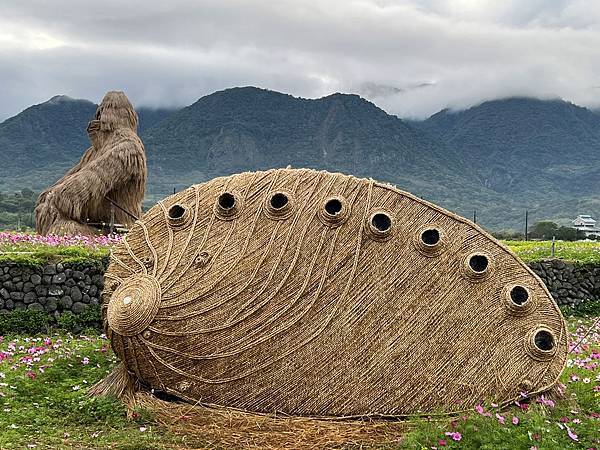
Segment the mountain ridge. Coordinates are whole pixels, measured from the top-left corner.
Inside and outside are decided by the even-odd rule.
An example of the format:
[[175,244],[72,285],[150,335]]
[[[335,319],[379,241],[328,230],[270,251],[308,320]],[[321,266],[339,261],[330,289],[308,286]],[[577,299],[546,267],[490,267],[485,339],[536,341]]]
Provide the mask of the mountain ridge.
[[[600,177],[600,115],[564,101],[515,98],[488,101],[463,111],[442,110],[423,121],[408,121],[389,114],[356,94],[335,93],[318,99],[307,99],[254,87],[247,86],[224,90],[202,97],[189,106],[175,110],[139,108],[140,133],[148,154],[149,170],[148,202],[153,202],[171,192],[219,175],[288,165],[345,172],[393,183],[403,189],[469,217],[475,208],[484,225],[493,228],[518,228],[525,209],[563,221],[580,212],[597,214],[599,193],[580,177]],[[84,127],[93,115],[96,105],[86,100],[54,95],[49,101],[31,107],[0,124],[0,190],[28,187],[38,189],[52,182],[77,160],[88,145]]]

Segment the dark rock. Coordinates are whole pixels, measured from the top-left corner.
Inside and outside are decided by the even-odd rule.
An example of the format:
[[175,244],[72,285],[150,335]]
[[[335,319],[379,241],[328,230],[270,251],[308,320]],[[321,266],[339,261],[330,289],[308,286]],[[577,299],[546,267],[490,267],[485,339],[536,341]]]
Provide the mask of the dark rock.
[[88,304],[90,303],[90,295],[86,294],[83,294],[82,298],[82,302]]
[[76,285],[76,283],[74,279],[73,278],[69,278],[65,281],[64,285],[70,287],[72,287]]
[[48,295],[48,287],[46,286],[40,285],[36,285],[35,287],[35,291],[38,296],[44,296]]
[[7,281],[3,283],[3,287],[9,291],[13,291],[15,290],[15,286],[13,282],[11,281]]
[[55,299],[51,298],[49,299],[48,299],[45,305],[45,307],[46,311],[51,312],[55,312],[57,309],[57,303]]
[[0,297],[4,299],[6,299],[10,298],[10,293],[6,288],[2,288],[1,290],[0,288]]
[[48,295],[53,296],[59,296],[63,295],[64,292],[61,287],[53,285],[48,288]]
[[55,284],[61,284],[65,282],[66,280],[66,275],[63,273],[58,273],[52,277],[52,283]]
[[86,288],[86,283],[83,281],[78,281],[76,284],[79,288],[83,290],[84,289]]
[[23,300],[25,304],[30,304],[36,301],[37,297],[35,293],[36,292],[29,292],[25,294]]
[[52,264],[51,264],[44,266],[44,271],[42,272],[46,275],[53,275],[57,273],[56,266]]
[[4,299],[0,298],[0,310],[3,309],[4,309],[5,303]]
[[62,296],[60,300],[60,305],[62,306],[63,310],[70,310],[73,305],[73,303],[72,299],[68,296]]
[[14,307],[15,310],[23,310],[27,308],[27,307],[24,302],[17,301],[19,302],[15,302]]
[[89,295],[93,297],[94,295],[95,297],[98,292],[98,287],[94,284],[90,286],[88,291]]
[[23,286],[23,292],[26,293],[30,292],[34,290],[35,286],[33,283],[28,281],[29,282],[25,282]]
[[42,277],[38,274],[32,274],[30,278],[31,283],[32,283],[37,286],[38,285],[40,285],[42,281]]
[[80,302],[82,299],[82,294],[80,290],[77,286],[76,286],[71,289],[70,295],[74,302]]
[[83,272],[79,271],[74,271],[72,276],[76,281],[80,281],[84,280],[85,276]]
[[25,282],[30,281],[30,278],[33,272],[31,268],[27,267],[24,267],[22,270],[22,274],[21,276],[23,281]]
[[80,302],[74,302],[71,309],[74,314],[80,314],[84,312],[87,308],[89,306],[85,304]]
[[43,305],[45,305],[47,302],[47,298],[45,297],[38,297],[37,300],[37,302]]
[[14,300],[23,300],[24,296],[25,295],[21,292],[11,292],[10,297]]
[[48,285],[50,285],[52,282],[52,276],[50,275],[44,275],[43,278],[43,284]]
[[64,272],[68,279],[69,278],[73,277],[73,273],[74,271],[72,269],[68,268],[67,267],[64,271]]
[[44,311],[44,307],[41,304],[37,303],[33,303],[28,305],[28,309],[38,311]]
[[5,305],[4,305],[6,309],[10,310],[14,309],[14,301],[12,299],[8,299],[6,300],[5,301]]
[[96,286],[101,289],[104,287],[104,279],[103,275],[99,274],[95,274],[92,278],[92,283]]
[[17,277],[21,276],[22,272],[21,268],[17,267],[11,267],[8,272],[12,277]]
[[64,267],[62,263],[58,263],[57,265],[56,263],[56,271],[59,272],[59,273],[64,271]]
[[90,300],[90,304],[93,305],[99,305],[100,303],[98,298],[91,298]]
[[24,283],[21,281],[15,283],[15,289],[18,291],[23,291],[23,289]]
[[69,295],[70,297],[71,289],[70,287],[63,287],[63,291],[64,295]]

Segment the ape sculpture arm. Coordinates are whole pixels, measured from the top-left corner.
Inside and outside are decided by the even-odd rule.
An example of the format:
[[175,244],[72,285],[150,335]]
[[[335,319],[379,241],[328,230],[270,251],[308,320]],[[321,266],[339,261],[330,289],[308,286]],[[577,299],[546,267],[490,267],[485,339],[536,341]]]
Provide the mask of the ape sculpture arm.
[[[144,194],[147,170],[144,146],[136,133],[137,123],[137,115],[128,100],[122,92],[109,92],[104,98],[97,111],[95,120],[89,123],[88,130],[92,145],[84,154],[80,161],[52,186],[41,193],[36,206],[36,229],[39,234],[94,234],[98,233],[86,223],[109,222],[113,213],[116,223],[131,225],[134,220],[128,212],[136,216],[141,215],[141,206]],[[113,208],[109,199],[121,208]]]

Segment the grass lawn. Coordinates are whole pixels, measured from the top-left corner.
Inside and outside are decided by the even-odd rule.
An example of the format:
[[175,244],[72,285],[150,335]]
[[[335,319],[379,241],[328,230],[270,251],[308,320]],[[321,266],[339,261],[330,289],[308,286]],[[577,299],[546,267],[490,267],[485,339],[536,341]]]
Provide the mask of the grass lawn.
[[[577,241],[573,242],[563,241],[556,241],[555,246],[555,257],[566,260],[573,261],[580,263],[589,263],[600,264],[600,241]],[[537,261],[542,259],[551,258],[551,254],[552,241],[503,241],[506,245],[522,259],[526,262]]]
[[[84,337],[57,333],[44,336],[3,336],[0,343],[0,448],[109,448],[128,449],[159,448],[231,448],[220,440],[223,430],[220,425],[203,427],[203,432],[192,435],[178,432],[178,426],[164,427],[148,410],[139,409],[132,419],[127,419],[124,407],[116,400],[104,398],[90,398],[86,396],[87,388],[106,374],[115,363],[115,358],[105,337],[91,333]],[[527,449],[600,448],[600,330],[596,329],[581,348],[571,355],[562,379],[563,399],[540,398],[499,410],[491,404],[483,404],[477,411],[441,420],[412,419],[401,431],[397,424],[377,424],[380,429],[390,428],[377,443],[369,442],[362,447],[424,449],[441,448]],[[593,318],[569,318],[572,341],[578,340],[592,323]],[[283,425],[278,428],[277,442],[281,443],[281,437],[297,443],[300,436],[285,430]],[[255,442],[245,436],[247,427],[239,430],[239,442]],[[345,448],[359,448],[362,441],[354,439]],[[264,435],[257,448],[265,445]]]
[[97,261],[109,255],[110,248],[122,239],[118,236],[98,236],[94,237],[82,236],[40,236],[30,233],[0,232],[0,262],[9,261],[27,265],[35,266],[49,262],[78,263],[93,260]]

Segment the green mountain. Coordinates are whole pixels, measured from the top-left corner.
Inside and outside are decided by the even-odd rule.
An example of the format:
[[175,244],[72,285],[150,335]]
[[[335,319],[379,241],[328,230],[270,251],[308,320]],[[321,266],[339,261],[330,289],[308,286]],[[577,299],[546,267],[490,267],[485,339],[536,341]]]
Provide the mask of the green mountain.
[[[304,99],[253,87],[227,89],[204,97],[193,104],[178,111],[139,109],[140,134],[146,146],[150,174],[146,202],[152,203],[172,192],[216,176],[242,171],[286,166],[319,168],[345,172],[389,182],[468,217],[476,210],[480,224],[493,229],[512,228],[521,229],[525,210],[530,210],[530,220],[552,219],[564,222],[582,212],[600,217],[600,115],[565,102],[515,98],[488,102],[461,112],[442,111],[421,122],[407,122],[386,113],[371,103],[355,95],[335,94],[315,100]],[[89,144],[84,130],[96,107],[93,103],[61,96],[30,108],[0,124],[0,192],[29,188],[38,190],[50,184],[78,159]]]
[[546,101],[524,98],[511,98],[502,100],[490,101],[461,112],[442,111],[416,125],[451,148],[472,167],[471,178],[482,188],[489,189],[518,205],[531,210],[537,218],[550,218],[564,223],[581,213],[589,213],[600,217],[600,116],[587,109],[560,100]]
[[149,130],[142,136],[147,149],[152,183],[148,194],[159,196],[192,183],[216,176],[242,171],[287,166],[316,168],[340,171],[389,181],[426,198],[444,202],[451,207],[459,207],[461,194],[469,184],[458,175],[468,170],[459,158],[449,157],[447,148],[421,131],[386,113],[371,103],[355,95],[335,94],[315,100],[310,100],[261,89],[248,87],[224,90],[207,96],[173,114],[159,125]]

